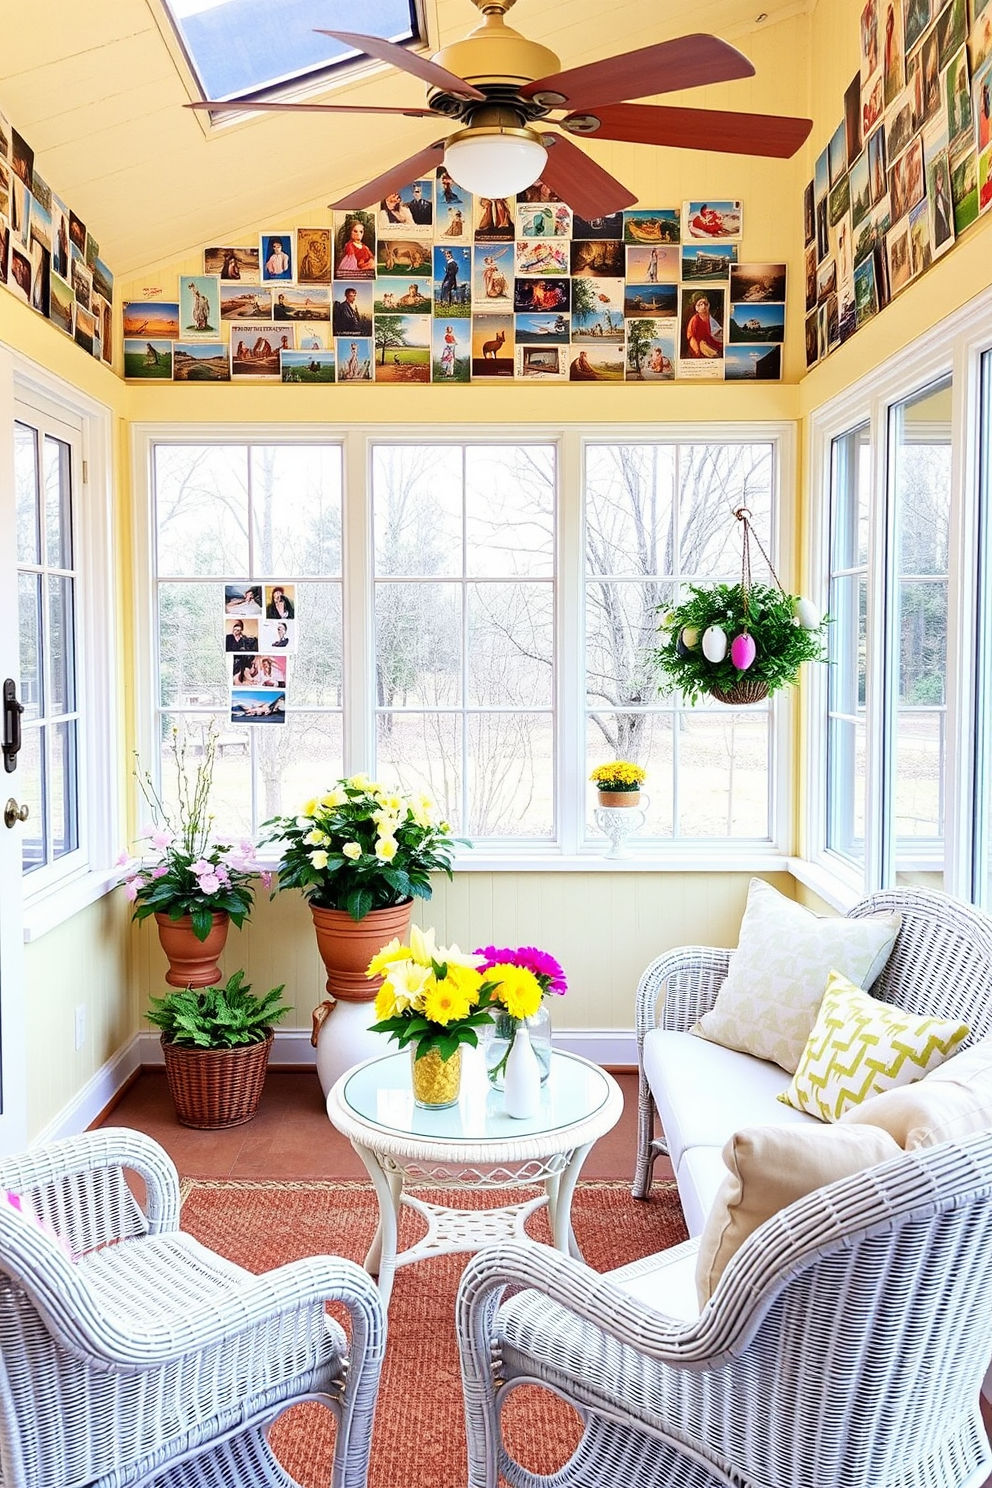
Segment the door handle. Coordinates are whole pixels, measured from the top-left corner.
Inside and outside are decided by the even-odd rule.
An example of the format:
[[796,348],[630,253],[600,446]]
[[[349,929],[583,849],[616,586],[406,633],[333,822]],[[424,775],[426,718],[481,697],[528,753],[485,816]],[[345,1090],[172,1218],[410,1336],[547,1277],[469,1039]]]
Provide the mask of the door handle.
[[17,767],[16,755],[20,752],[22,742],[21,729],[21,716],[24,710],[23,706],[17,698],[16,683],[12,678],[6,678],[3,684],[2,700],[3,712],[3,734],[2,749],[5,773],[13,773]]
[[12,829],[19,820],[22,824],[29,818],[29,807],[26,803],[21,805],[11,796],[6,803],[4,810],[4,822],[7,828]]

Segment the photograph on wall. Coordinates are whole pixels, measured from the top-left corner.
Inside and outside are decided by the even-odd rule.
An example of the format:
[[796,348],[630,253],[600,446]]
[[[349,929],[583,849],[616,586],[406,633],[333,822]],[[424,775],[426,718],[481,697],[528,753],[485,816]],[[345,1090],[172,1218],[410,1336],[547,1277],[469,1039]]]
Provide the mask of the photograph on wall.
[[847,131],[843,120],[837,127],[832,135],[827,148],[829,186],[833,188],[846,172],[848,167],[847,152]]
[[948,152],[946,148],[940,148],[932,157],[927,159],[926,169],[927,183],[927,197],[930,213],[930,236],[934,259],[943,255],[953,244],[955,239],[954,214],[950,186],[950,172]]
[[515,348],[515,377],[520,380],[533,381],[562,381],[566,379],[568,352],[565,347],[548,344],[540,345],[520,345]]
[[[862,90],[860,73],[856,73],[845,91],[843,100],[844,112],[842,128],[843,138],[844,168],[848,170],[860,152],[862,145]],[[832,167],[831,184],[836,185]]]
[[[220,311],[219,282],[215,276],[188,276],[183,275],[179,283],[179,305],[180,335],[185,339],[191,337],[217,338],[221,322]],[[79,300],[80,294],[76,281],[76,264],[73,264],[72,282]]]
[[803,210],[804,232],[804,245],[808,246],[815,241],[815,207],[814,184],[811,180],[804,189]]
[[570,246],[570,271],[573,277],[585,276],[619,278],[624,276],[626,268],[624,246],[621,240],[595,240],[573,239]]
[[932,17],[931,0],[904,0],[905,8],[904,37],[904,49],[907,56],[917,44],[929,25]]
[[787,266],[783,263],[732,264],[730,272],[730,297],[732,302],[758,303],[763,301],[784,302],[786,289]]
[[632,319],[627,321],[625,348],[625,376],[627,381],[672,381],[675,376],[677,320]]
[[561,196],[558,191],[547,183],[544,179],[539,177],[537,180],[517,193],[516,200],[517,204],[558,202]]
[[856,322],[859,329],[878,312],[878,297],[875,276],[874,257],[868,259],[855,270],[854,280],[855,288],[855,304]]
[[977,158],[969,141],[959,153],[955,152],[951,157],[951,186],[954,209],[955,235],[962,233],[976,221],[979,216]]
[[629,283],[646,283],[671,282],[678,279],[681,261],[678,245],[667,244],[663,245],[632,245],[626,247],[625,277]]
[[807,370],[815,365],[819,358],[818,317],[817,309],[806,317],[804,324],[805,350],[805,358]]
[[380,201],[377,220],[380,232],[387,233],[398,232],[402,235],[405,229],[412,236],[432,236],[434,224],[434,183],[432,179],[422,178],[390,193]]
[[[399,278],[422,277],[431,273],[432,249],[429,243],[407,238],[394,240],[387,238],[378,241],[377,276]],[[465,249],[452,249],[453,252],[465,252]]]
[[952,148],[958,141],[966,141],[971,144],[974,132],[974,122],[966,47],[962,47],[951,60],[945,75],[945,92],[949,142]]
[[591,219],[586,218],[577,213],[572,214],[572,237],[587,240],[622,240],[624,236],[624,212],[618,212]]
[[0,159],[5,160],[9,160],[10,154],[11,130],[9,122],[4,114],[0,111]]
[[374,339],[376,350],[374,376],[376,382],[395,383],[429,382],[431,369],[431,321],[429,317],[397,314],[374,317]]
[[278,232],[264,233],[260,235],[259,255],[260,259],[260,279],[262,283],[292,282],[294,278],[293,246],[293,233],[288,230]]
[[863,98],[862,102],[859,138],[861,142],[865,141],[870,133],[874,130],[881,120],[884,112],[883,76],[879,73],[874,80],[869,91]]
[[442,315],[468,317],[471,313],[471,248],[456,246],[437,246],[433,247],[433,312],[436,317]]
[[435,241],[446,242],[471,243],[473,234],[473,225],[470,204],[461,201],[449,203],[439,200],[436,207],[437,219],[434,229]]
[[992,207],[992,145],[978,158],[977,166],[978,186],[978,201],[979,213],[983,214]]
[[482,312],[512,308],[515,265],[515,249],[513,244],[503,245],[479,245],[472,250],[473,266],[472,297],[476,310]]
[[521,276],[565,276],[569,274],[571,261],[569,241],[563,240],[547,242],[542,240],[518,241],[515,245],[515,259],[516,273]]
[[938,46],[938,66],[941,71],[948,66],[953,56],[966,43],[968,28],[968,0],[950,0],[937,17],[936,27]]
[[17,241],[22,247],[27,247],[29,239],[29,228],[32,199],[29,190],[16,175],[11,177],[10,194],[10,214],[9,221],[13,240]]
[[9,253],[8,288],[14,295],[25,303],[30,304],[32,273],[30,258],[26,252],[16,241],[11,240]]
[[620,279],[590,278],[583,277],[571,280],[572,298],[571,309],[573,342],[601,344],[608,342],[621,344],[624,336],[624,281]]
[[[53,272],[50,283],[49,317],[66,335],[74,336],[75,300],[71,285]],[[165,341],[157,344],[168,348],[168,377],[172,377],[172,341]],[[4,264],[3,241],[4,232],[2,223],[0,223],[0,278]],[[132,375],[125,370],[125,376]]]
[[992,4],[987,4],[975,15],[968,39],[968,46],[970,65],[973,74],[978,72],[987,60],[992,59]]
[[[847,179],[849,184],[849,203],[852,221],[855,227],[861,222],[871,209],[872,203],[871,184],[867,148],[860,153],[851,169]],[[844,216],[843,211],[837,221]]]
[[103,298],[112,304],[114,297],[114,276],[102,259],[98,256],[92,268],[94,287],[96,291]]
[[568,365],[569,381],[600,382],[618,382],[624,379],[625,356],[623,343],[603,346],[593,345],[577,347],[573,345],[571,349],[574,354]]
[[866,150],[868,169],[870,197],[873,205],[878,203],[888,190],[887,164],[885,148],[885,134],[883,125],[879,125],[866,141]]
[[828,224],[834,229],[851,207],[850,177],[846,172],[831,189],[828,198]]
[[335,353],[331,350],[314,350],[284,350],[280,352],[280,375],[282,383],[333,383],[335,379]]
[[570,339],[570,316],[563,314],[549,314],[534,313],[514,315],[515,344],[520,345],[543,343],[563,345],[567,345]]
[[295,340],[292,328],[255,324],[235,327],[230,343],[230,368],[232,378],[240,380],[281,380],[281,352],[295,349]]
[[77,305],[75,321],[75,329],[74,333],[76,344],[89,354],[93,356],[95,325],[94,316],[88,311],[83,309]]
[[[30,192],[33,180],[34,166],[34,151],[16,129],[11,129],[11,162],[15,173]],[[81,247],[85,246],[83,241]]]
[[886,109],[892,105],[905,84],[905,70],[903,0],[885,0],[883,28],[883,98]]
[[296,618],[296,585],[291,583],[275,583],[264,585],[264,611],[266,620],[292,620]]
[[[70,279],[70,259],[69,216],[68,208],[57,198],[53,196],[50,209],[51,233],[52,271],[64,279]],[[7,215],[2,199],[3,193],[0,189],[0,213]],[[0,188],[3,183],[2,167],[0,169]],[[112,292],[112,278],[109,284]]]
[[726,349],[724,375],[726,381],[777,381],[781,379],[781,345],[731,345]]
[[710,242],[684,245],[681,250],[681,280],[686,281],[703,281],[729,282],[731,267],[737,261],[738,245]]
[[257,617],[263,614],[263,587],[259,584],[254,584],[247,581],[232,581],[225,584],[224,606],[226,616]]
[[805,308],[807,312],[813,309],[817,300],[817,264],[815,247],[808,247],[805,252],[804,268],[805,272]]
[[474,200],[474,211],[473,238],[476,243],[499,242],[513,242],[515,235],[514,203],[509,199],[501,197],[494,198],[479,196]]
[[879,0],[868,0],[861,10],[860,21],[861,80],[863,88],[879,68],[881,55],[880,46],[880,27]]
[[[84,255],[86,264],[92,271],[99,255],[99,245],[91,232],[87,231]],[[51,194],[46,186],[43,203],[48,211],[50,206]]]
[[512,314],[477,314],[472,317],[472,378],[512,377],[514,372],[514,330]]
[[910,211],[908,219],[910,251],[914,277],[926,271],[932,265],[933,257],[929,209],[924,198]]
[[177,340],[179,336],[179,301],[144,300],[140,301],[125,301],[123,307],[123,333],[125,337],[151,337],[161,339]]
[[521,203],[518,197],[517,214],[517,237],[526,239],[533,238],[570,238],[572,230],[572,214],[570,209],[564,202],[552,201],[540,203]]
[[[4,218],[0,216],[0,284],[7,284],[8,274],[10,239],[10,232],[9,225]],[[51,299],[50,301],[50,314],[51,312]]]
[[84,309],[89,310],[92,291],[92,274],[81,258],[72,255],[70,265],[70,279],[77,302]]
[[472,221],[472,195],[454,179],[444,165],[436,167],[435,202],[435,236],[450,235],[448,231],[451,209],[457,209],[471,232]]
[[173,343],[173,376],[175,381],[226,382],[231,380],[228,344],[221,342],[180,342]]
[[[272,317],[274,321],[329,321],[331,288],[311,285],[301,286],[275,287],[271,292],[273,298]],[[371,285],[361,287],[371,290]]]
[[230,720],[232,724],[284,724],[286,720],[286,695],[284,690],[276,691],[268,691],[258,688],[244,688],[231,695]]
[[434,382],[469,382],[471,378],[471,326],[469,321],[453,319],[449,321],[439,320],[432,321],[432,371]]
[[49,312],[50,284],[50,252],[41,241],[36,240],[32,242],[31,255],[32,284],[30,301],[33,309],[48,317]]
[[284,690],[286,685],[287,662],[285,653],[274,655],[266,655],[255,652],[242,652],[231,655],[231,689],[248,688],[264,689],[273,688]]
[[628,318],[676,318],[678,311],[678,283],[631,283],[628,279],[625,283],[624,302],[624,315]]
[[[623,225],[622,239],[627,244],[678,244],[682,238],[680,209],[676,207],[626,210],[622,213]],[[576,216],[573,222],[573,237],[578,238],[588,236],[579,230],[582,220]],[[587,235],[593,239],[604,237],[604,233],[592,232]]]
[[[432,287],[429,277],[419,279],[376,281],[374,285],[347,286],[350,290],[368,291],[370,296],[374,293],[372,308],[375,314],[410,313],[430,315],[432,307]],[[341,290],[339,286],[335,301],[336,305],[341,302]],[[356,303],[360,308],[365,302],[360,296]],[[371,325],[363,334],[371,334]]]
[[893,164],[890,173],[890,198],[891,218],[894,224],[898,222],[922,199],[925,189],[922,142],[918,136]]
[[333,215],[334,229],[334,279],[351,280],[372,280],[376,273],[376,244],[375,215],[372,211],[357,210],[347,212],[335,211]]
[[332,263],[331,252],[331,233],[327,227],[297,227],[296,232],[296,275],[298,283],[325,285],[330,283]]
[[819,266],[817,274],[817,302],[822,303],[828,295],[837,293],[837,265],[835,259],[831,258]]
[[783,343],[785,330],[785,304],[762,304],[758,305],[731,305],[728,342],[740,344],[761,343]]
[[[0,160],[0,215],[8,220],[10,209],[10,195],[11,173],[9,164]],[[67,217],[66,219],[66,265],[68,262]]]
[[724,356],[725,292],[721,287],[708,287],[704,290],[695,288],[683,289],[681,297],[680,336],[679,360],[702,363],[719,360]]
[[925,36],[919,53],[923,94],[923,108],[922,121],[927,122],[933,119],[943,103],[940,75],[938,39],[935,25]]
[[975,75],[973,88],[976,148],[980,156],[992,142],[992,58]]
[[[512,305],[508,306],[519,314],[550,312],[568,314],[572,303],[571,281],[567,279],[519,278],[514,280]],[[475,305],[476,311],[489,310],[488,306],[476,300]]]
[[374,351],[371,337],[365,338],[343,338],[336,340],[337,382],[368,382],[372,380],[372,372]]
[[741,202],[732,200],[714,201],[687,201],[683,203],[682,216],[682,242],[703,241],[738,240],[742,237],[743,212]]
[[203,256],[203,271],[205,275],[216,275],[224,283],[242,283],[256,286],[260,281],[260,271],[259,246],[214,246],[205,248]]
[[221,283],[219,291],[221,321],[227,321],[271,318],[272,310],[272,290],[267,288],[255,288]]
[[297,622],[284,620],[270,621],[264,619],[260,621],[245,620],[245,628],[254,626],[258,635],[257,647],[260,652],[278,655],[287,655],[295,652],[297,645]]
[[[126,378],[148,380],[171,380],[173,375],[173,341],[156,338],[140,339],[126,338],[124,342],[124,374]],[[53,305],[57,294],[62,293],[58,287],[62,282],[53,278]]]
[[259,650],[259,631],[260,623],[258,618],[239,616],[233,618],[225,617],[225,652],[255,652]]

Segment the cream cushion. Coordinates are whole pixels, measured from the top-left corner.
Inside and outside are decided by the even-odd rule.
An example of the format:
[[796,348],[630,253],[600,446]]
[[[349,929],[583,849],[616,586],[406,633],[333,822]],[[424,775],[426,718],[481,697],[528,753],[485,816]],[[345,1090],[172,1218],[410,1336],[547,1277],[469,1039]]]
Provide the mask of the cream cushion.
[[969,1026],[958,1020],[911,1013],[873,998],[838,972],[832,970],[816,1021],[790,1086],[777,1099],[824,1121],[835,1122],[849,1107],[857,1107],[869,1097],[918,1080],[949,1058],[969,1034]]
[[840,1120],[875,1125],[885,1130],[906,1150],[933,1146],[948,1140],[957,1140],[975,1132],[992,1128],[992,1039],[986,1039],[947,1060],[924,1078],[908,1086],[891,1090],[867,1100],[843,1114]]
[[902,921],[898,914],[856,919],[821,917],[782,895],[762,880],[752,879],[738,944],[714,1005],[690,1031],[705,1039],[773,1062],[791,1074],[796,1069],[812,1029],[831,970],[837,968],[861,987],[870,987],[886,964]]
[[849,1124],[825,1127],[812,1125],[747,1127],[734,1134],[723,1149],[723,1160],[729,1170],[718,1192],[700,1239],[696,1269],[696,1283],[700,1306],[705,1306],[730,1260],[745,1241],[766,1219],[796,1200],[824,1186],[900,1155],[901,1149],[887,1132],[878,1127]]

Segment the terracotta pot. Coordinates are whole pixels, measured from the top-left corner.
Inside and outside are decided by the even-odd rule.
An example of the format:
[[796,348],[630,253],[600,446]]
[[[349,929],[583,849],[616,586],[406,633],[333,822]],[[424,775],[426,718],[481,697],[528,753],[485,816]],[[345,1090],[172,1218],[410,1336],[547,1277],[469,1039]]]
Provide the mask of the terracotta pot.
[[212,927],[205,940],[201,941],[194,934],[191,917],[187,915],[175,920],[162,913],[155,913],[161,945],[171,965],[165,979],[168,985],[181,988],[189,987],[200,988],[221,983],[222,973],[217,961],[226,944],[229,928],[229,915],[225,912],[212,915]]
[[318,948],[327,973],[326,988],[329,996],[339,1001],[373,1002],[382,982],[381,978],[366,978],[365,971],[373,956],[394,937],[404,938],[408,933],[412,910],[412,898],[394,906],[371,911],[357,922],[345,911],[310,906],[316,934]]
[[200,1049],[177,1046],[161,1038],[168,1082],[180,1124],[200,1129],[217,1129],[245,1123],[255,1115],[263,1089],[274,1035],[271,1031],[263,1042],[226,1049]]
[[600,788],[597,793],[599,805],[608,808],[633,808],[640,806],[640,790],[607,790]]

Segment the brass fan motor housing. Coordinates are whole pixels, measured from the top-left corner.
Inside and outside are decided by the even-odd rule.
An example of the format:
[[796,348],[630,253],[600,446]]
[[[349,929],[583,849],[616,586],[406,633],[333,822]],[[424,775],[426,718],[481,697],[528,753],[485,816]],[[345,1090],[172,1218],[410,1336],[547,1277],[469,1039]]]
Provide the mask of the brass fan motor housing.
[[549,49],[529,40],[505,24],[503,19],[504,1],[493,5],[490,0],[475,0],[484,12],[483,23],[462,40],[442,48],[431,60],[473,85],[498,84],[521,86],[538,78],[555,74],[561,69],[560,58]]

